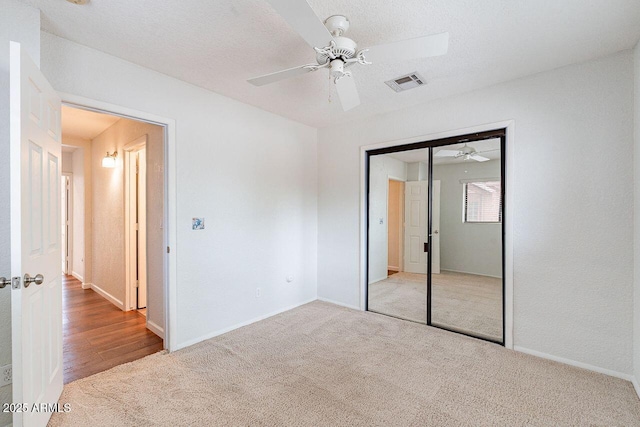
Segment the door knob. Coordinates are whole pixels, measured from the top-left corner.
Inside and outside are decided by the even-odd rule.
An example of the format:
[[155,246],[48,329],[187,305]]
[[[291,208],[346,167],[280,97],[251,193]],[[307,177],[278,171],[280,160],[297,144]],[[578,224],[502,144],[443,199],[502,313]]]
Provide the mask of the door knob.
[[11,284],[11,279],[8,279],[4,277],[0,277],[0,289],[4,288],[6,286]]
[[34,277],[32,277],[28,274],[24,274],[24,287],[26,288],[32,283],[36,283],[34,284],[38,285],[42,284],[44,280],[44,276],[42,274],[38,274]]

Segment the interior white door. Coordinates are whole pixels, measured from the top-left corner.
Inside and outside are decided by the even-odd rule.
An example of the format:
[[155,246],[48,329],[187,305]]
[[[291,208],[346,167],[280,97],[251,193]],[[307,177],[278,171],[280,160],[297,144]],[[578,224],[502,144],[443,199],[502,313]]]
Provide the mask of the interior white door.
[[[10,43],[10,139],[11,181],[10,198],[11,220],[11,263],[12,275],[24,278],[19,289],[12,289],[12,328],[13,402],[25,404],[28,411],[13,413],[13,426],[45,426],[51,415],[50,411],[34,411],[34,405],[56,404],[63,388],[62,334],[62,300],[60,263],[61,255],[61,229],[60,161],[61,149],[60,120],[61,100],[37,67],[16,42]],[[33,276],[41,274],[45,277],[41,283],[27,283],[25,274]]]
[[138,239],[137,240],[138,266],[138,308],[143,308],[147,307],[147,256],[146,229],[147,225],[146,218],[146,148],[142,148],[137,153],[138,157],[137,192]]
[[432,186],[432,224],[431,247],[431,268],[432,274],[440,274],[440,204],[441,184],[441,180],[434,180]]
[[404,254],[405,258],[404,267],[404,271],[414,273],[427,274],[427,254],[424,250],[424,245],[427,240],[427,213],[428,181],[407,181],[405,184],[405,223]]

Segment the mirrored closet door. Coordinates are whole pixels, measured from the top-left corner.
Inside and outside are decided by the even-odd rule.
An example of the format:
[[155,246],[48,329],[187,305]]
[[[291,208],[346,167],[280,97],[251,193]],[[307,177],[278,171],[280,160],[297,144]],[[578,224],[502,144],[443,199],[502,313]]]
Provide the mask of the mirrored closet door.
[[504,161],[505,135],[504,130],[370,151],[367,157],[367,219],[368,247],[367,310],[464,334],[498,343],[504,343],[503,222],[504,200]]

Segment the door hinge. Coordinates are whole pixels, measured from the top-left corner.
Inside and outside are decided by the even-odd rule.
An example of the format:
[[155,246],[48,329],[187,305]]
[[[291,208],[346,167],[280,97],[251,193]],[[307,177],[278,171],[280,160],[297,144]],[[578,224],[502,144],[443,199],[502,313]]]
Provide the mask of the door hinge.
[[139,288],[139,280],[136,280],[136,288]]
[[20,289],[21,287],[21,277],[19,276],[12,278],[12,289]]
[[170,248],[171,247],[167,246],[167,253],[170,253]]
[[424,242],[424,252],[428,252],[428,242]]

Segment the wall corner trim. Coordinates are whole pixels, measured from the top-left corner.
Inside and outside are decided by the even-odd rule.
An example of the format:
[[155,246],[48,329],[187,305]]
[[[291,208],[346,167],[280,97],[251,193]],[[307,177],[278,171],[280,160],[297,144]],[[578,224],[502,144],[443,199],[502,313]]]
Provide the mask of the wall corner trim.
[[353,305],[343,303],[329,299],[328,298],[318,297],[317,299],[320,301],[328,303],[347,308],[353,309],[359,311],[365,311],[361,309],[361,307]]
[[631,382],[638,397],[640,400],[640,384],[639,384],[637,379],[635,376],[631,376]]
[[147,319],[146,325],[149,330],[150,330],[164,340],[164,328],[163,328],[159,326],[151,320]]
[[632,375],[612,370],[565,358],[525,348],[518,346],[514,346],[513,350],[523,353],[549,360],[584,369],[603,374],[618,378],[632,382],[640,398],[639,388],[635,379]]
[[101,288],[95,284],[91,283],[90,285],[93,290],[107,300],[113,304],[120,309],[124,311],[124,303],[120,300],[116,298],[112,295]]
[[169,350],[171,352],[185,348],[203,341],[207,340],[234,330],[271,317],[317,300],[315,297],[296,304],[269,313],[231,326],[226,328],[221,329],[184,342],[178,344],[173,348]]

